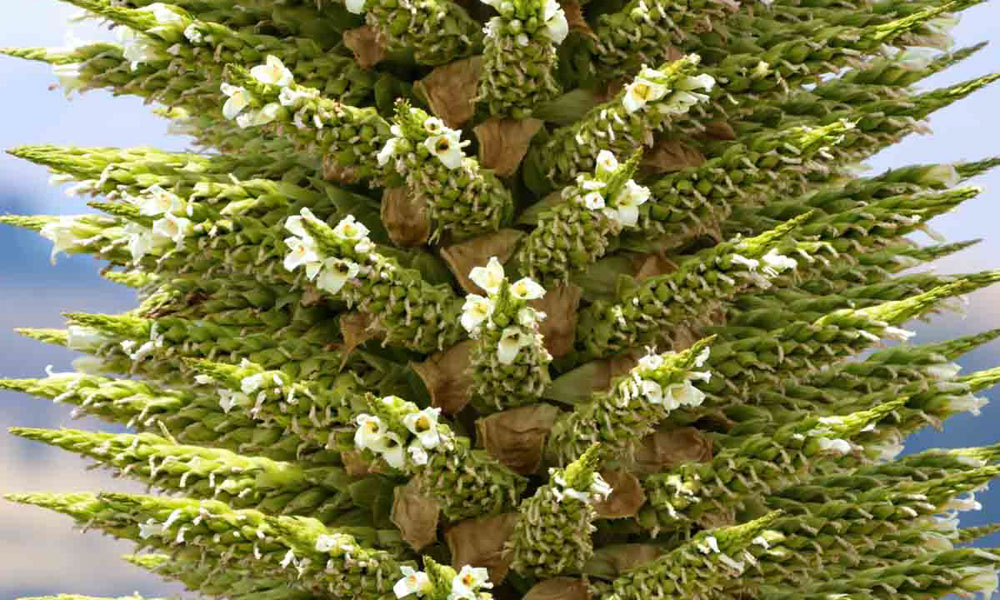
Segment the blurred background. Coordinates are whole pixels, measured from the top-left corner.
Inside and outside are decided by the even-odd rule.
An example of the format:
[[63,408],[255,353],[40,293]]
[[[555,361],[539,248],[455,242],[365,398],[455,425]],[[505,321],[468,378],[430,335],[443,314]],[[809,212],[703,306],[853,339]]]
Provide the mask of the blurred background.
[[[68,371],[74,353],[21,338],[12,331],[16,327],[62,327],[61,311],[117,312],[134,307],[133,293],[98,278],[99,263],[86,257],[60,257],[56,265],[49,264],[50,244],[35,234],[4,227],[0,232],[0,374],[4,377],[39,377],[46,365]],[[67,592],[118,597],[136,591],[147,597],[177,593],[181,590],[117,559],[131,547],[94,532],[82,534],[71,528],[69,519],[37,509],[0,502],[0,598],[7,600],[25,596]],[[68,99],[59,90],[49,89],[56,82],[47,66],[0,56],[0,148],[36,143],[123,146],[150,145],[176,150],[185,148],[185,139],[167,135],[167,125],[137,99],[94,92]],[[97,428],[97,422],[71,420],[68,408],[24,396],[0,392],[0,492],[141,489],[96,471],[85,471],[86,463],[75,456],[10,436],[3,431],[12,426]],[[873,173],[908,164],[979,159],[1000,152],[1000,85],[995,85],[936,115],[931,122],[935,136],[913,136],[870,161]],[[940,272],[966,272],[1000,267],[1000,171],[980,180],[988,192],[932,223],[934,231],[951,241],[984,238],[982,243],[935,265]],[[64,46],[69,31],[82,40],[106,39],[108,34],[91,24],[66,23],[78,14],[75,8],[50,0],[0,0],[0,46]],[[72,214],[87,211],[82,199],[68,196],[49,183],[46,170],[3,154],[0,158],[0,214]],[[974,294],[963,314],[944,314],[930,324],[916,323],[917,342],[931,342],[1000,326],[1000,286]],[[1000,401],[985,408],[979,417],[964,415],[950,420],[945,431],[927,430],[909,440],[907,453],[927,448],[982,444],[999,441]],[[953,33],[959,46],[986,40],[1000,41],[1000,1],[968,11]],[[984,74],[1000,66],[1000,43],[925,83],[935,87]],[[963,514],[963,524],[973,525],[1000,520],[1000,491],[982,493],[983,511]],[[1000,341],[978,349],[961,360],[966,373],[1000,364]],[[1000,544],[1000,533],[983,543]]]

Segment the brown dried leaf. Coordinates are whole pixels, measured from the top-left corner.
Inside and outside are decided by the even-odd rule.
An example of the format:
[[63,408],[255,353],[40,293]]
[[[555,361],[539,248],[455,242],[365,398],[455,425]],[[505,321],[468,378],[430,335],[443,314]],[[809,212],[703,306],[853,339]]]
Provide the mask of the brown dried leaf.
[[355,29],[344,31],[343,36],[344,45],[348,47],[354,54],[357,62],[363,69],[369,69],[384,59],[387,53],[383,38],[378,33],[376,29],[368,25],[365,25]]
[[641,484],[635,476],[628,472],[613,470],[603,470],[600,475],[612,488],[612,494],[603,502],[593,504],[599,517],[610,519],[626,518],[636,515],[647,499]]
[[400,531],[402,537],[414,550],[418,551],[435,541],[437,536],[437,528],[440,512],[440,506],[437,500],[422,494],[419,490],[419,480],[415,478],[403,486],[399,486],[394,489],[394,501],[390,518]]
[[494,171],[497,176],[505,177],[514,174],[526,154],[530,141],[543,124],[541,120],[528,118],[520,120],[492,118],[476,126],[473,130],[479,142],[479,160],[481,165]]
[[572,351],[575,340],[578,316],[578,309],[581,296],[581,288],[571,283],[566,283],[550,288],[542,298],[528,303],[535,309],[543,312],[547,315],[540,325],[540,330],[546,348],[554,358],[562,357]]
[[643,155],[641,162],[641,166],[647,174],[659,174],[678,171],[691,167],[698,167],[706,162],[705,156],[696,148],[677,140],[661,140]]
[[340,315],[340,330],[344,341],[342,348],[344,355],[343,361],[346,362],[351,352],[357,347],[367,341],[381,336],[384,332],[375,325],[375,319],[372,314],[357,312]]
[[599,39],[587,22],[584,16],[581,4],[575,0],[564,0],[561,4],[565,14],[569,27],[570,31],[575,31],[585,36],[595,40]]
[[642,440],[634,455],[634,470],[646,474],[657,473],[687,462],[708,462],[713,456],[713,442],[704,436],[693,426],[675,429],[659,429]]
[[389,237],[396,245],[406,247],[418,246],[426,243],[430,236],[431,224],[427,209],[426,202],[422,197],[411,193],[406,186],[384,189],[381,204],[381,219],[387,230]]
[[498,586],[509,571],[511,557],[504,552],[504,546],[512,534],[519,516],[518,513],[507,513],[502,515],[465,520],[448,529],[445,533],[445,539],[449,547],[452,558],[452,565],[456,570],[465,565],[488,568],[491,582]]
[[431,396],[431,406],[441,408],[445,414],[456,414],[469,402],[473,380],[472,376],[470,354],[474,344],[474,340],[466,340],[442,352],[435,353],[422,363],[410,363],[410,367],[418,374]]
[[449,127],[457,129],[473,117],[475,106],[474,100],[478,91],[478,84],[482,70],[483,60],[482,55],[457,61],[436,68],[425,78],[417,82],[414,87],[426,100],[434,114],[442,119]]
[[590,600],[591,596],[588,584],[584,580],[561,577],[542,581],[536,584],[524,595],[523,600]]
[[711,139],[723,141],[731,141],[737,139],[737,135],[734,129],[727,121],[719,119],[704,123],[704,135]]
[[506,262],[513,254],[518,242],[524,233],[518,230],[510,229],[503,229],[493,233],[477,237],[467,241],[442,248],[441,255],[463,289],[469,293],[483,294],[483,290],[469,279],[469,274],[474,267],[487,265],[490,257],[496,256],[501,263]]
[[649,544],[623,544],[603,547],[596,550],[593,556],[589,559],[585,568],[586,573],[611,579],[619,576],[626,572],[639,567],[655,559],[664,553],[663,548]]
[[560,411],[554,406],[545,403],[508,410],[491,415],[476,422],[479,441],[493,458],[520,474],[535,473],[540,465],[546,439]]
[[342,451],[340,454],[342,462],[348,475],[357,478],[362,478],[374,472],[371,464],[364,460],[359,452],[355,451]]
[[641,282],[649,278],[661,275],[672,273],[677,270],[677,264],[664,256],[660,254],[651,254],[637,257],[637,261],[638,265],[633,276],[636,282]]

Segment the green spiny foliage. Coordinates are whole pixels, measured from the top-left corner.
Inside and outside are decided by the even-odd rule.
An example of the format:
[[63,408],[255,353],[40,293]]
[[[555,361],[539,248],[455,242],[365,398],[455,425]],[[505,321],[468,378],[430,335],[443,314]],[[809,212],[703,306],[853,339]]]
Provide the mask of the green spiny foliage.
[[124,559],[207,597],[258,600],[421,598],[425,600],[719,598],[939,598],[994,590],[1000,553],[960,547],[996,531],[996,525],[959,529],[953,513],[978,507],[972,495],[1000,473],[1000,446],[931,451],[895,458],[909,434],[985,404],[975,395],[1000,382],[1000,368],[959,376],[956,359],[999,336],[1000,329],[950,341],[877,348],[883,340],[908,340],[907,322],[953,306],[955,299],[1000,280],[998,270],[949,276],[900,272],[961,251],[975,241],[920,247],[905,236],[980,193],[966,181],[1000,164],[998,159],[904,167],[862,179],[850,167],[924,127],[925,118],[999,79],[990,74],[941,89],[916,91],[925,79],[975,54],[983,45],[949,51],[949,22],[978,0],[882,2],[776,0],[767,6],[695,0],[610,2],[399,0],[175,0],[68,0],[115,25],[118,40],[60,49],[2,49],[3,54],[50,64],[67,93],[101,88],[151,101],[201,152],[23,145],[8,152],[47,168],[99,212],[77,216],[2,216],[0,222],[38,232],[60,253],[90,253],[109,264],[102,276],[137,291],[139,306],[121,315],[68,313],[66,329],[20,329],[25,336],[85,353],[73,372],[0,382],[0,387],[72,405],[74,413],[129,427],[130,433],[14,428],[12,434],[75,452],[166,495],[21,493],[8,499],[65,513],[79,524],[134,542],[141,552]]

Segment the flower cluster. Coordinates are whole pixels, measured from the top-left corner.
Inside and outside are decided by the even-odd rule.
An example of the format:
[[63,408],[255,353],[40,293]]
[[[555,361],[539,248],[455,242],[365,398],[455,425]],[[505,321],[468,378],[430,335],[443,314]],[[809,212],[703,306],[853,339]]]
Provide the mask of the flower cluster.
[[[626,403],[635,398],[642,398],[649,403],[659,405],[670,411],[686,406],[693,407],[701,406],[706,394],[693,385],[693,381],[709,381],[711,373],[707,371],[689,371],[682,382],[663,385],[656,381],[656,372],[666,363],[662,354],[650,353],[639,360],[637,366],[630,372],[630,376],[618,383],[618,393]],[[709,356],[710,350],[706,347],[695,359],[694,364],[696,368],[704,365]]]
[[[484,3],[497,9],[502,16],[490,19],[484,28],[484,34],[491,39],[499,36],[505,25],[509,32],[514,35],[515,41],[519,46],[527,46],[530,42],[529,36],[523,32],[523,23],[518,17],[516,8],[511,0],[483,0]],[[541,0],[540,20],[553,43],[557,45],[561,44],[569,34],[569,24],[563,9],[557,0]]]
[[157,184],[146,189],[138,196],[125,196],[126,201],[139,209],[140,216],[153,218],[151,228],[131,221],[125,227],[127,246],[134,262],[139,262],[146,254],[160,255],[172,248],[181,248],[185,241],[195,231],[195,225],[190,218],[193,210],[191,205],[172,192],[164,189]]
[[228,98],[223,106],[223,114],[226,119],[231,120],[235,119],[238,126],[242,128],[264,125],[275,120],[282,106],[290,106],[305,92],[288,89],[294,82],[293,74],[276,56],[268,55],[264,64],[250,68],[250,74],[257,82],[282,88],[278,103],[271,102],[257,110],[249,109],[252,103],[250,93],[243,87],[225,83],[221,83],[221,91]]
[[648,103],[658,101],[672,93],[669,105],[662,108],[665,112],[680,114],[687,112],[690,107],[706,100],[707,95],[697,91],[711,92],[715,84],[714,78],[707,74],[685,77],[671,89],[665,82],[669,77],[662,72],[644,65],[635,79],[626,86],[622,101],[626,112],[633,113],[643,109]]
[[[638,224],[639,207],[650,199],[651,193],[649,189],[636,183],[632,178],[621,184],[610,185],[622,167],[613,153],[607,150],[601,150],[597,156],[594,177],[590,178],[582,174],[577,177],[577,187],[584,192],[577,200],[580,205],[589,210],[602,211],[605,216],[624,227],[634,227]],[[610,193],[610,198],[605,197]]]
[[[368,269],[352,261],[336,257],[321,258],[314,239],[303,226],[303,219],[317,220],[310,210],[303,208],[300,215],[287,218],[284,227],[293,234],[284,240],[288,250],[283,262],[285,269],[291,272],[303,266],[307,279],[315,282],[318,288],[331,294],[337,294],[347,282],[367,273]],[[375,248],[368,236],[369,230],[349,214],[333,228],[333,235],[341,241],[354,244],[354,250],[359,253],[369,253]]]
[[[381,399],[379,409],[384,412],[382,417],[366,413],[356,416],[357,428],[353,439],[356,449],[370,451],[381,458],[391,467],[397,469],[404,469],[408,463],[414,466],[422,466],[427,464],[429,460],[428,450],[434,450],[440,447],[446,448],[451,445],[448,441],[448,431],[439,426],[440,408],[417,409],[417,406],[393,396],[389,396]],[[396,427],[391,421],[398,422]]]
[[[447,169],[455,169],[461,166],[465,157],[462,149],[472,142],[461,140],[461,132],[447,127],[441,119],[436,117],[428,117],[423,120],[422,127],[423,131],[416,134],[412,133],[408,135],[400,124],[394,124],[390,130],[392,136],[378,153],[377,158],[379,166],[386,166],[393,158],[412,151],[421,152],[421,147],[430,155],[435,156]],[[422,114],[414,109],[410,109],[411,116],[417,116]]]
[[553,484],[552,491],[558,502],[562,502],[567,498],[576,500],[586,504],[606,501],[613,491],[612,487],[603,479],[599,473],[593,473],[590,486],[585,490],[579,490],[569,486],[559,469],[550,469],[549,474]]
[[[493,595],[484,590],[493,588],[487,569],[465,565],[451,580],[449,593],[446,597],[436,598],[431,600],[490,600]],[[431,595],[435,588],[429,575],[425,572],[416,570],[407,566],[400,567],[403,577],[394,584],[393,591],[397,598],[401,599],[413,595],[423,597]]]
[[[470,279],[486,292],[487,296],[469,294],[463,306],[461,324],[474,339],[478,338],[484,328],[491,329],[503,326],[497,348],[497,358],[501,364],[512,364],[521,349],[534,343],[540,321],[546,316],[542,313],[524,304],[528,301],[539,299],[545,295],[545,289],[532,279],[525,277],[512,284],[507,283],[503,266],[496,257],[491,257],[486,267],[474,267],[470,273]],[[511,312],[500,319],[493,318],[501,306],[506,309],[501,312]]]
[[[166,56],[160,48],[160,44],[155,40],[126,26],[116,26],[114,30],[115,37],[122,47],[123,57],[130,63],[130,67],[133,71],[142,63],[152,61],[161,60]],[[139,12],[147,12],[152,14],[160,25],[182,22],[181,16],[162,3],[154,3],[138,9]]]

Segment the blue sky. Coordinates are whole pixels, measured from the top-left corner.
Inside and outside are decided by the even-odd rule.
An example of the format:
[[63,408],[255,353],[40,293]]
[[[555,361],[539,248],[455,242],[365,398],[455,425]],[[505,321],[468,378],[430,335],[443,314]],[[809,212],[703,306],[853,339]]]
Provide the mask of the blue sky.
[[[0,229],[0,374],[7,377],[39,377],[46,365],[68,370],[72,353],[24,340],[10,331],[16,326],[59,327],[61,311],[117,312],[135,305],[131,294],[98,278],[99,263],[84,257],[60,258],[56,265],[49,264],[49,244],[32,234],[5,228]],[[72,592],[96,595],[123,595],[136,590],[148,597],[178,590],[116,559],[130,547],[93,533],[82,535],[71,530],[69,520],[37,510],[0,503],[0,599],[43,593]],[[61,92],[47,89],[55,80],[44,65],[0,57],[0,148],[29,143],[58,143],[84,145],[155,145],[169,149],[182,149],[184,140],[166,135],[166,123],[155,117],[136,98],[116,98],[97,92],[67,100]],[[874,171],[907,164],[981,158],[1000,151],[1000,86],[994,86],[935,116],[931,123],[936,135],[913,137],[870,161]],[[76,457],[0,434],[0,491],[70,491],[104,489],[141,489],[94,471],[84,471],[85,463]],[[986,238],[982,244],[938,264],[941,272],[961,272],[1000,267],[1000,235],[996,234],[1000,197],[995,191],[1000,175],[993,174],[981,179],[987,193],[933,222],[934,230],[949,240]],[[0,213],[70,214],[86,210],[82,202],[49,185],[45,170],[4,155],[0,157]],[[62,45],[75,9],[51,0],[0,0],[5,18],[0,21],[0,46]],[[932,341],[980,331],[1000,325],[1000,291],[987,290],[973,295],[964,315],[948,314],[931,325],[918,324],[918,341]],[[907,449],[989,443],[997,440],[995,418],[1000,417],[1000,406],[988,406],[980,417],[964,416],[951,420],[944,432],[926,431],[911,439]],[[0,426],[97,427],[98,423],[70,420],[68,409],[0,391]],[[954,33],[961,45],[992,39],[1000,42],[995,24],[1000,22],[1000,2],[970,10]],[[991,72],[1000,63],[1000,43],[931,82],[940,85]],[[999,342],[976,350],[962,361],[967,372],[1000,364]],[[964,517],[969,524],[1000,520],[1000,492],[983,494],[984,511]],[[73,26],[76,36],[87,40],[102,34],[91,27]]]

